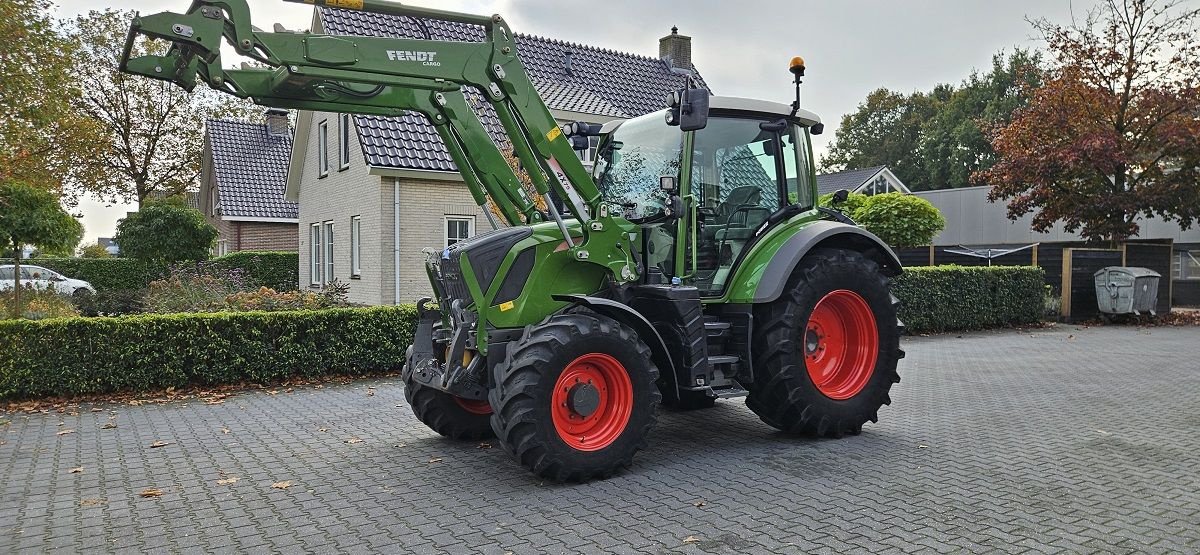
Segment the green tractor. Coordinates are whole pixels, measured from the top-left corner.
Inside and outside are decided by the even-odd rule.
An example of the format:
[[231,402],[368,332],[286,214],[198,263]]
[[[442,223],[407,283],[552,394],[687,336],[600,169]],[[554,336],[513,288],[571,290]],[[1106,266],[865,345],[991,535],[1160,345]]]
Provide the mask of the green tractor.
[[[405,395],[418,418],[441,435],[462,439],[494,437],[531,472],[553,480],[578,481],[607,476],[627,465],[645,445],[660,405],[682,410],[711,407],[716,399],[740,396],[765,423],[786,432],[827,438],[859,433],[888,399],[902,353],[895,301],[888,280],[902,269],[890,247],[837,212],[818,207],[810,137],[823,129],[818,117],[794,104],[713,96],[692,84],[671,95],[662,111],[601,126],[557,123],[529,80],[505,20],[370,0],[304,0],[328,7],[443,20],[483,27],[484,42],[457,42],[261,31],[251,26],[246,0],[195,0],[185,14],[167,12],[135,18],[129,33],[121,70],[173,82],[191,91],[199,79],[218,90],[274,107],[393,116],[412,110],[426,116],[442,138],[475,200],[492,217],[494,230],[430,254],[427,266],[433,296],[418,302],[419,324],[403,370]],[[494,112],[532,185],[526,188],[478,118],[478,105]],[[221,68],[221,41],[258,63],[238,69]],[[171,42],[164,55],[130,55],[140,36]],[[590,175],[574,153],[598,135],[597,160]],[[796,57],[791,68],[798,93],[805,65]]]

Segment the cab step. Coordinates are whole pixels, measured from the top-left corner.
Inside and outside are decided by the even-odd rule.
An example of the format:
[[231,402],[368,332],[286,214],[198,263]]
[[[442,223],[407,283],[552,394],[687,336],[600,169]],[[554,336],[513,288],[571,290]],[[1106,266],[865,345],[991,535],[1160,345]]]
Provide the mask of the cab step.
[[737,386],[735,386],[730,388],[714,390],[718,398],[733,398],[746,396],[749,391]]

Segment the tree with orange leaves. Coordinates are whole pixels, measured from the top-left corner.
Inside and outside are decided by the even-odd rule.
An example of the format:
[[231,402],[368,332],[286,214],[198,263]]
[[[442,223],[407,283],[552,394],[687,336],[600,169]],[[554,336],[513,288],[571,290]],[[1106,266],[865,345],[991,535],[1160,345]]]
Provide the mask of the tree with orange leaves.
[[975,181],[991,185],[990,200],[1007,200],[1010,219],[1033,212],[1033,229],[1044,232],[1058,222],[1089,240],[1119,241],[1139,234],[1138,218],[1154,215],[1177,222],[1186,230],[1200,217],[1200,38],[1194,28],[1200,21],[1200,9],[1178,0],[1108,0],[1082,20],[1063,27],[1041,20],[1031,22],[1047,42],[1055,64],[1044,85],[1033,92],[1029,106],[1019,110],[1010,123],[993,131],[992,146],[1000,158],[996,166],[974,174]]

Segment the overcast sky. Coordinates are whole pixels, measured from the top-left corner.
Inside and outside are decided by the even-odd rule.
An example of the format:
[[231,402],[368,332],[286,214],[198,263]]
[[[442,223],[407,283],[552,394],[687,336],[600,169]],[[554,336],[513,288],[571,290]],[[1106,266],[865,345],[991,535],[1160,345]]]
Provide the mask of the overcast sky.
[[[658,55],[658,40],[674,26],[693,39],[693,62],[717,94],[791,102],[792,92],[787,65],[792,55],[804,56],[807,68],[803,97],[804,107],[819,114],[826,123],[826,133],[814,143],[819,156],[826,148],[842,115],[853,111],[869,91],[882,86],[904,92],[929,89],[938,83],[958,83],[974,69],[987,69],[994,52],[1015,47],[1042,47],[1025,18],[1043,18],[1064,23],[1094,6],[1097,0],[913,0],[902,2],[889,0],[801,1],[797,0],[654,2],[638,0],[606,0],[602,2],[571,2],[560,0],[418,0],[405,3],[476,13],[505,15],[514,31],[652,56]],[[268,30],[276,21],[291,29],[308,29],[313,8],[274,0],[249,0],[255,26]],[[166,10],[185,11],[188,0],[134,0],[99,2],[92,0],[59,0],[59,17],[72,17],[104,5],[150,13]],[[107,207],[92,200],[81,203],[86,229],[85,242],[112,235],[116,221],[130,207]]]

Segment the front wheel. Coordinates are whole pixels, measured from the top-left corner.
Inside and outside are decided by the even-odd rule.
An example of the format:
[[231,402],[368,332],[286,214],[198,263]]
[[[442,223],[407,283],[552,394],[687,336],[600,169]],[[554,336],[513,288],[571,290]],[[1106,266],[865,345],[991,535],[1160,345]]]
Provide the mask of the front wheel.
[[[492,409],[486,400],[475,400],[463,398],[420,384],[410,376],[404,385],[405,398],[417,418],[431,429],[448,438],[462,440],[476,440],[492,437],[493,433],[490,424]],[[411,347],[409,347],[408,364],[411,364]]]
[[888,282],[875,263],[856,252],[837,249],[821,249],[807,256],[797,268],[781,298],[756,310],[757,327],[754,342],[756,380],[752,381],[746,405],[768,424],[786,432],[825,437],[859,433],[865,421],[877,422],[879,407],[890,403],[889,388],[900,379],[895,368],[903,353],[899,347],[899,329],[894,298],[890,295]]
[[495,411],[490,422],[500,442],[520,463],[537,475],[556,481],[584,481],[607,476],[631,464],[634,454],[645,447],[647,436],[656,419],[655,409],[661,397],[655,383],[659,372],[650,359],[651,349],[628,327],[611,319],[588,313],[571,313],[553,316],[539,324],[527,327],[521,338],[509,347],[504,360],[494,367],[495,384],[488,397]]

